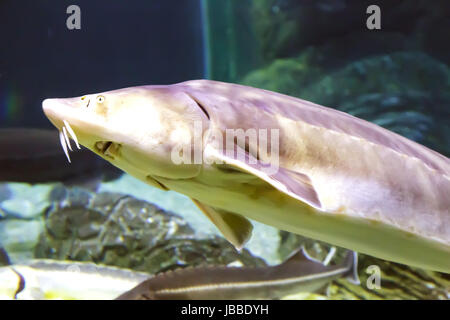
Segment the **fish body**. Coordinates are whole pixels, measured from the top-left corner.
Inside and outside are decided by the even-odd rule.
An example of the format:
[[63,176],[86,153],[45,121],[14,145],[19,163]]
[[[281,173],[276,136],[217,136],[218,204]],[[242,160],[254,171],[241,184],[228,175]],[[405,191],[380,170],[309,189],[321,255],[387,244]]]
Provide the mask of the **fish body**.
[[39,300],[50,300],[54,299],[75,300],[109,300],[130,289],[151,276],[150,274],[107,266],[96,265],[92,263],[56,261],[42,259],[38,259],[22,265],[13,265],[0,268],[0,299]]
[[316,292],[334,279],[345,276],[357,280],[355,277],[357,256],[349,252],[343,264],[332,266],[325,266],[321,262],[309,260],[301,250],[286,261],[278,266],[258,267],[201,267],[180,269],[159,274],[145,281],[129,291],[119,296],[117,300],[190,300],[194,299],[207,300],[265,299],[277,299],[301,292]]
[[[133,87],[75,98],[44,100],[43,107],[45,114],[60,131],[69,123],[80,143],[121,169],[153,186],[165,190],[173,190],[189,196],[230,242],[239,248],[250,238],[252,229],[248,218],[288,231],[384,259],[428,269],[450,273],[450,161],[445,156],[378,126],[350,115],[303,100],[264,90],[232,84],[205,80],[195,80],[173,85]],[[243,137],[235,137],[238,130],[245,133]],[[236,134],[229,137],[230,130]]]

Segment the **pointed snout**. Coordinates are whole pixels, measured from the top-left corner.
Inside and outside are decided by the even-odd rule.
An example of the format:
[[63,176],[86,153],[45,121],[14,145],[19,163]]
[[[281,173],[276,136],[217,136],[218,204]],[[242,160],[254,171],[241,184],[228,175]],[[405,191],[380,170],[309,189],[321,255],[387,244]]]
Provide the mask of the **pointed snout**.
[[70,98],[67,99],[63,98],[54,98],[50,99],[45,99],[42,103],[43,112],[53,125],[59,129],[61,129],[63,125],[63,119],[69,120],[71,112],[76,106],[74,104],[74,99]]
[[61,129],[62,125],[62,121],[60,117],[58,117],[58,107],[61,107],[61,103],[57,100],[61,100],[59,99],[45,99],[42,103],[43,112],[53,125],[59,129]]
[[42,107],[45,114],[47,116],[50,110],[54,104],[54,101],[57,99],[44,99],[42,103]]
[[59,107],[57,106],[62,104],[58,101],[62,99],[46,99],[42,101],[42,106],[44,113],[47,117],[50,115],[54,114],[55,110]]

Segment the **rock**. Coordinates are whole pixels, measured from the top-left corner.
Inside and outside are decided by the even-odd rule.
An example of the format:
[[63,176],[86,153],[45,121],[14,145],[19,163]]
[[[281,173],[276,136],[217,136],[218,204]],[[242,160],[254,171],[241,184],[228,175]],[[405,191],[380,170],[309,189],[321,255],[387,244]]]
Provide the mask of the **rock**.
[[32,185],[25,183],[10,183],[1,185],[3,190],[8,192],[0,203],[0,211],[4,212],[4,216],[19,219],[31,219],[39,217],[47,206],[49,205],[48,196],[54,185],[50,184]]
[[284,58],[296,56],[308,47],[327,48],[329,58],[339,60],[345,59],[349,64],[352,60],[373,54],[389,53],[395,50],[409,50],[413,48],[427,53],[445,62],[450,63],[450,47],[447,43],[447,34],[435,30],[447,30],[450,25],[449,15],[450,11],[450,3],[445,0],[436,0],[432,7],[427,0],[418,0],[413,2],[406,0],[395,1],[385,0],[379,0],[375,4],[381,8],[382,16],[381,30],[371,31],[366,28],[367,7],[375,3],[369,1],[353,0],[316,0],[312,1],[284,0],[261,0],[252,2],[251,17],[251,25],[260,46],[261,51],[266,63],[278,58]]
[[38,241],[39,236],[43,227],[43,222],[40,220],[31,220],[8,219],[0,221],[0,247],[3,247],[10,255],[15,252],[32,251]]
[[[181,194],[171,191],[163,191],[149,186],[143,182],[134,178],[125,173],[120,179],[110,182],[101,184],[99,192],[113,192],[123,193],[144,201],[151,202],[166,211],[174,212],[187,222],[195,232],[195,237],[199,239],[217,236],[222,239],[222,236],[218,230],[194,204],[191,199]],[[269,264],[276,264],[280,262],[277,252],[279,244],[279,239],[278,230],[270,226],[253,221],[254,227],[250,241],[245,246],[253,255],[261,257]]]
[[[350,7],[348,0],[341,0],[333,1],[325,0],[307,1],[285,0],[262,0],[253,2],[252,15],[253,16],[252,23],[266,60],[270,60],[278,57],[285,57],[294,55],[307,46],[319,42],[325,42],[329,39],[346,33],[361,27],[361,21],[360,17],[365,11],[364,4],[360,2],[353,2]],[[329,27],[333,24],[333,28]]]
[[395,53],[370,57],[349,63],[345,67],[323,77],[319,82],[312,83],[306,88],[301,88],[301,94],[303,99],[308,99],[321,100],[316,103],[332,104],[338,102],[343,103],[345,99],[350,98],[364,94],[381,92],[387,94],[395,94],[413,91],[418,92],[422,91],[437,95],[450,86],[450,75],[449,68],[445,65],[425,54],[418,52],[398,52]]
[[199,238],[191,227],[180,216],[164,210],[150,203],[121,194],[113,193],[105,193],[95,194],[78,190],[69,190],[65,198],[54,204],[47,213],[45,218],[46,232],[41,235],[39,244],[35,249],[35,258],[49,258],[53,259],[87,261],[154,273],[187,266],[194,266],[206,264],[223,265],[236,262],[248,266],[258,266],[265,265],[264,260],[253,257],[245,248],[240,254],[225,240],[218,237]]
[[242,84],[282,93],[289,95],[298,97],[301,92],[301,88],[308,86],[312,82],[319,80],[324,72],[323,68],[316,62],[317,57],[314,49],[307,50],[297,58],[285,59],[278,59],[266,67],[261,69],[258,69],[248,74],[241,82]]
[[188,224],[192,226],[195,231],[201,238],[213,234],[220,235],[214,225],[207,220],[207,219],[199,210],[188,197],[173,191],[164,191],[150,186],[139,180],[125,173],[122,177],[115,181],[102,184],[99,190],[100,193],[105,192],[126,194],[138,199],[152,203],[164,210],[174,212],[183,217],[183,218]]
[[12,193],[7,183],[0,183],[0,203],[11,198],[12,194]]

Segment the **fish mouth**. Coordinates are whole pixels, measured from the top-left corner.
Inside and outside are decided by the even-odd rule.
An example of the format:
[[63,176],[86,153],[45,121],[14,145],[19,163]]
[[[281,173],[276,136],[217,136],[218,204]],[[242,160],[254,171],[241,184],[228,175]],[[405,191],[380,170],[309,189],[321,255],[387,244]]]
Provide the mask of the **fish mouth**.
[[94,149],[97,153],[101,155],[109,158],[113,160],[114,160],[114,158],[120,154],[121,144],[111,141],[96,141],[94,145]]

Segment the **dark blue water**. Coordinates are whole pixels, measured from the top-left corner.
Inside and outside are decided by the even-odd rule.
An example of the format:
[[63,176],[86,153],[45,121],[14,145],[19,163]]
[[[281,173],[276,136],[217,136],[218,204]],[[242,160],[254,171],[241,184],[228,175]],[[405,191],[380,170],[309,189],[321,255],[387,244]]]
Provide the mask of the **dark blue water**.
[[[0,2],[0,127],[52,127],[41,111],[41,100],[50,97],[76,96],[86,93],[104,91],[123,87],[148,84],[165,84],[203,77],[203,45],[199,0],[169,0],[159,1],[137,0],[130,1],[84,0],[77,1],[23,0],[6,0]],[[66,26],[67,6],[77,4],[81,10],[81,30],[69,30]]]

